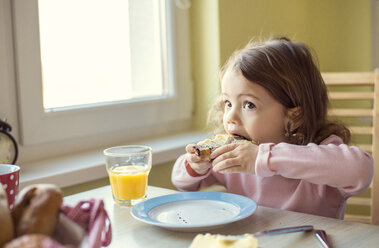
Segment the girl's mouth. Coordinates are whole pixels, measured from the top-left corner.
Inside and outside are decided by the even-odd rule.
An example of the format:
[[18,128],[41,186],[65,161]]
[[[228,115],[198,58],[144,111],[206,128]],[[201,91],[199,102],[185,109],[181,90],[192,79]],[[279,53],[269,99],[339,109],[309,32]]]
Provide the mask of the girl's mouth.
[[233,136],[237,139],[246,140],[251,141],[251,140],[241,135],[237,134],[233,134]]

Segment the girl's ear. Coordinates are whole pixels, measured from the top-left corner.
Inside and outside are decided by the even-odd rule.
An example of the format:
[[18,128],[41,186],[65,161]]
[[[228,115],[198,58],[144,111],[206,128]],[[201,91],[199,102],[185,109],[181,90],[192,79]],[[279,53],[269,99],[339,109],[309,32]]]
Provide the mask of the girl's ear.
[[[302,110],[301,107],[295,107],[293,108],[287,110],[287,125],[285,125],[290,127],[291,130],[287,130],[287,131],[292,132],[292,131],[297,129],[302,123],[302,119],[300,118]],[[288,124],[289,122],[291,124],[289,125]]]

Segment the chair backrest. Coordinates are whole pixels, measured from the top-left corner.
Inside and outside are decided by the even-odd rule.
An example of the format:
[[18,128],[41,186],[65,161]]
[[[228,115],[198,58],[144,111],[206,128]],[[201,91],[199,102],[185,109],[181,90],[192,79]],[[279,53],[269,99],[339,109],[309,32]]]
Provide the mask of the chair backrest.
[[368,191],[358,196],[349,198],[347,202],[347,210],[345,216],[345,220],[355,221],[374,224],[379,224],[379,128],[379,71],[377,68],[374,72],[354,72],[322,73],[323,78],[328,88],[329,99],[331,103],[328,114],[330,118],[335,118],[343,121],[351,131],[352,135],[352,145],[355,145],[372,154],[374,161],[374,179]]

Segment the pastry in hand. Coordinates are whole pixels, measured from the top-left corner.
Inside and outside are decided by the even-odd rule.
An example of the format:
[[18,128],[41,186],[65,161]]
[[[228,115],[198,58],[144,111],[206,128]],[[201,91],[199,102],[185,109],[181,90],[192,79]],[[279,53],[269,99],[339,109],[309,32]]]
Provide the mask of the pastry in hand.
[[216,135],[214,139],[206,139],[202,141],[199,142],[194,146],[196,155],[202,158],[211,161],[210,157],[209,157],[213,150],[223,145],[235,143],[252,143],[256,145],[258,145],[257,141],[252,140],[248,140],[243,137],[239,136],[235,136],[226,134],[218,134],[220,135]]

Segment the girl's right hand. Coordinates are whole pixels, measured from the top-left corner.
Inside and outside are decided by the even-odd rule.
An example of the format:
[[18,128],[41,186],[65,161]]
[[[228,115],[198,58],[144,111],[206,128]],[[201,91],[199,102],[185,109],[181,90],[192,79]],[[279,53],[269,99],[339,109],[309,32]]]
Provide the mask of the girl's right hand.
[[207,173],[212,166],[211,162],[208,160],[204,159],[200,157],[195,154],[195,149],[193,146],[196,144],[190,144],[186,146],[186,159],[188,163],[194,171],[200,175],[203,175]]

